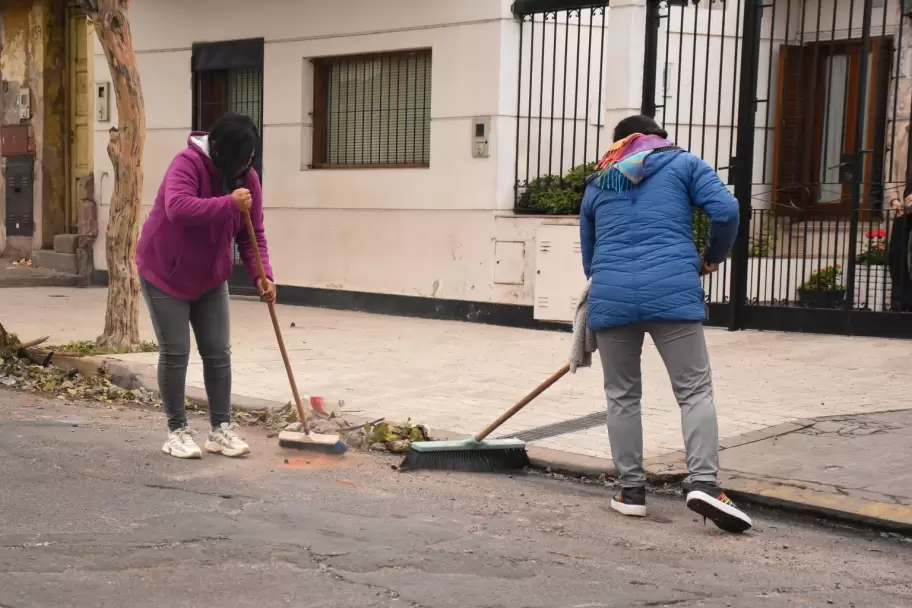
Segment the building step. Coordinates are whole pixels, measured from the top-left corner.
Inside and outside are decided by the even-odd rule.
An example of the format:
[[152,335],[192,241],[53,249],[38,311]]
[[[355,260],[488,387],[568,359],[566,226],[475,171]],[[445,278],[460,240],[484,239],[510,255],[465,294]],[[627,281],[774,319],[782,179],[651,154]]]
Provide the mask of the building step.
[[76,255],[73,253],[61,253],[49,250],[40,250],[34,257],[33,262],[37,265],[41,267],[59,272],[73,275],[77,274],[77,266]]
[[76,252],[78,240],[78,235],[74,234],[61,234],[54,237],[54,251],[58,253],[67,254],[75,254]]

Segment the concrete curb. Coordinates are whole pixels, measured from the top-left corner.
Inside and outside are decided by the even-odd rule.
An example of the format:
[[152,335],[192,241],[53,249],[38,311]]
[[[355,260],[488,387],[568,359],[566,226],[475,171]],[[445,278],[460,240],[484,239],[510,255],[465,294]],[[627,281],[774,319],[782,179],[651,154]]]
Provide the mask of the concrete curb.
[[44,287],[81,287],[89,284],[85,280],[77,276],[62,275],[60,276],[33,276],[23,275],[21,276],[5,276],[0,279],[0,288],[21,288]]
[[[887,498],[820,484],[816,485],[755,476],[722,468],[719,482],[736,500],[826,519],[851,523],[893,532],[912,533],[912,507],[877,499]],[[53,363],[58,367],[75,370],[85,375],[104,371],[116,385],[129,390],[141,387],[158,395],[155,365],[133,364],[107,357],[76,357],[54,356]],[[617,476],[612,460],[575,454],[529,445],[526,450],[533,466],[564,475],[580,477]],[[645,462],[647,481],[654,485],[680,483],[687,475],[683,452],[674,452]],[[786,423],[720,441],[722,451],[796,432],[833,417],[819,417]],[[284,408],[284,403],[232,394],[232,404],[240,411],[258,411]],[[190,401],[202,406],[208,405],[204,389],[187,387],[187,396]],[[441,440],[464,439],[465,433],[432,429],[433,438]],[[372,420],[364,417],[347,415],[346,419],[353,424],[363,424]]]
[[[850,523],[893,532],[912,533],[912,506],[899,505],[893,498],[873,493],[849,489],[826,484],[818,484],[754,475],[724,468],[720,471],[720,483],[731,496],[740,501],[840,522]],[[720,446],[722,451],[796,432],[828,420],[843,419],[845,414],[804,419],[779,425],[723,441]],[[889,408],[878,412],[866,412],[866,414],[887,413],[898,409]]]
[[731,471],[723,471],[720,481],[728,493],[737,500],[836,521],[862,525],[873,528],[912,535],[912,507],[876,499],[886,498],[859,492],[847,491],[841,488],[821,484],[815,487],[806,484],[771,478],[759,477]]

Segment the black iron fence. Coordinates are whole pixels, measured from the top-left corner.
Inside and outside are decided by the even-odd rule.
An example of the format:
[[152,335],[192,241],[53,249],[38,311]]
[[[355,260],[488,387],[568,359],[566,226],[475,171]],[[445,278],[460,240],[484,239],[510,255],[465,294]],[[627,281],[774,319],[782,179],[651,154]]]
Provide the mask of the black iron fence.
[[[738,240],[730,259],[703,282],[712,323],[729,327],[794,330],[912,337],[909,218],[894,211],[911,175],[907,144],[910,124],[909,95],[910,14],[898,0],[771,0],[673,1],[649,3],[643,111],[655,115],[676,142],[713,165],[740,201],[742,220]],[[706,219],[695,217],[695,239],[706,239]]]
[[515,208],[517,212],[556,215],[578,214],[585,178],[591,173],[606,143],[603,121],[604,90],[606,65],[608,2],[515,2],[514,11],[520,19],[519,62],[515,180]]

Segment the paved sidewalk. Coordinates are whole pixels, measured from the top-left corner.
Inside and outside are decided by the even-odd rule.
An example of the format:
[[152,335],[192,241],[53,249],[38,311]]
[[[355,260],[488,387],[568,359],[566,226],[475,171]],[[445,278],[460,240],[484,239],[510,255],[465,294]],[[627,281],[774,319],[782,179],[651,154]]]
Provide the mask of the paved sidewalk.
[[905,532],[912,531],[912,411],[908,409],[886,413],[831,417],[807,421],[808,425],[789,433],[724,451],[725,472],[722,482],[733,492],[751,495],[752,499],[812,512],[834,515],[862,522],[874,521]]
[[[301,392],[345,401],[345,409],[361,416],[403,420],[408,418],[436,429],[465,434],[475,433],[562,364],[568,353],[570,334],[284,306],[279,311]],[[729,440],[787,423],[814,417],[877,412],[901,407],[907,400],[909,342],[880,339],[707,329],[714,370],[721,437]],[[600,370],[597,366],[561,381],[503,427],[503,433],[515,433],[570,421],[581,430],[533,441],[534,445],[567,453],[604,459],[609,457]],[[50,333],[54,342],[94,338],[103,326],[104,289],[37,288],[0,290],[0,308],[5,326],[26,338]],[[232,300],[232,333],[234,357],[234,393],[284,403],[291,397],[265,306],[255,301]],[[683,449],[678,409],[657,351],[648,342],[643,356],[645,456],[651,460]],[[188,381],[191,386],[203,387],[201,363],[193,357]],[[133,363],[155,364],[155,353],[119,357]],[[145,311],[141,313],[143,339],[154,338]],[[540,430],[529,435],[529,439],[550,434]]]

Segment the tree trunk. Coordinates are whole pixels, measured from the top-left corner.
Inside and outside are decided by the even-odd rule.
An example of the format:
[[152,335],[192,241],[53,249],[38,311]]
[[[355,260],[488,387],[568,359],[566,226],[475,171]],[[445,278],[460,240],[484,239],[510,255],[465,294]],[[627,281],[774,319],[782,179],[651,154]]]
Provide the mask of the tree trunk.
[[104,332],[97,340],[99,345],[121,348],[133,348],[139,344],[138,324],[140,291],[139,281],[135,265],[135,253],[143,182],[142,161],[145,138],[144,102],[127,13],[130,0],[84,0],[83,5],[92,20],[111,72],[118,116],[118,126],[111,129],[108,151],[114,170],[114,184],[106,233],[106,256],[109,278],[109,283]]

